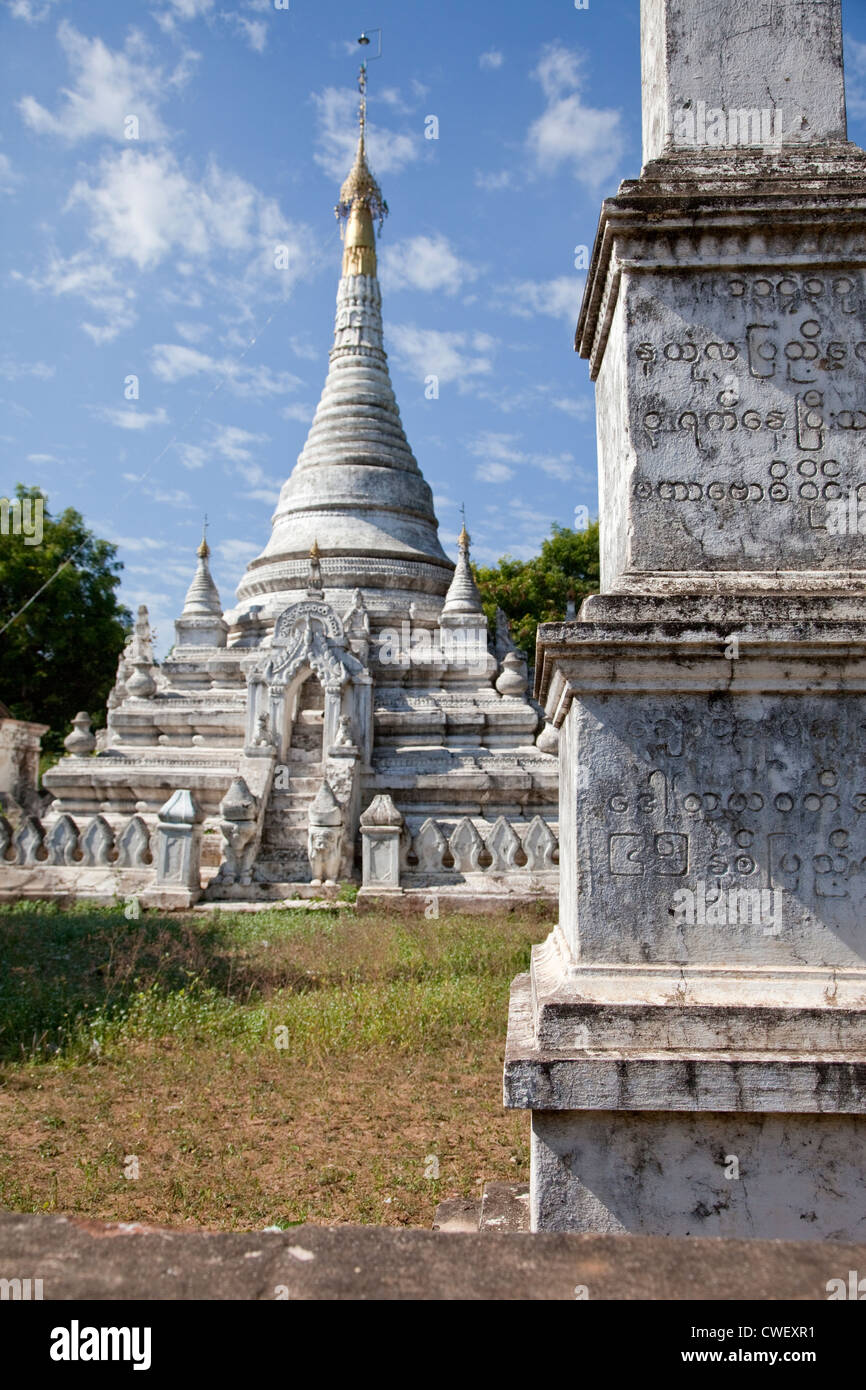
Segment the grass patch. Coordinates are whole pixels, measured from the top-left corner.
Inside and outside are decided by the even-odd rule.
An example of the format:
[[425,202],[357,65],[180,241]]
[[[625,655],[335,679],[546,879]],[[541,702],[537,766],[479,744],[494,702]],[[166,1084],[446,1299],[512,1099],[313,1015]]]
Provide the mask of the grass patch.
[[[218,912],[173,918],[149,913],[130,923],[119,909],[27,903],[0,909],[0,1205],[21,1210],[65,1210],[113,1219],[244,1228],[309,1220],[428,1225],[441,1196],[476,1194],[481,1179],[526,1177],[528,1117],[501,1110],[501,1073],[509,982],[527,966],[530,945],[548,929],[536,916],[415,918],[277,910],[253,914]],[[439,1179],[428,1178],[430,1155],[438,1158]]]

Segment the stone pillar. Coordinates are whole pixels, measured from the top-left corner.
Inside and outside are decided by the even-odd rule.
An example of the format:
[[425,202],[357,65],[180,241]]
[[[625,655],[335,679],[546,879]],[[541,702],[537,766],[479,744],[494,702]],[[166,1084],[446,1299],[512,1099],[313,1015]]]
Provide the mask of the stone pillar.
[[[838,1],[748,0],[722,7],[725,40],[709,22],[721,9],[702,0],[643,0],[646,168],[605,205],[578,326],[578,345],[597,384],[603,592],[584,603],[577,621],[540,628],[535,690],[560,738],[560,922],[513,988],[505,1076],[506,1104],[532,1110],[531,1212],[533,1229],[857,1240],[866,1232],[861,1179],[866,1120],[866,552],[859,516],[866,493],[858,428],[866,395],[866,241],[860,233],[866,155],[843,142]],[[776,152],[660,144],[661,111],[685,95],[715,108],[734,101],[764,105],[763,92],[798,114],[798,140]]]
[[176,790],[159,811],[155,839],[155,887],[140,896],[144,906],[164,908],[181,908],[191,906],[201,895],[200,862],[203,815],[188,789]]
[[[731,117],[737,127],[747,120],[756,139],[741,139],[737,128],[737,145],[775,143],[789,145],[839,142],[847,139],[843,74],[841,8],[838,0],[726,0],[642,0],[641,23],[644,161],[648,162],[674,150],[693,149],[698,142],[722,148],[732,134]],[[763,111],[775,113],[761,128]]]
[[400,837],[404,819],[388,794],[378,794],[360,818],[360,824],[363,846],[363,892],[400,891]]
[[39,808],[39,797],[38,788],[41,739],[50,726],[18,720],[0,715],[0,806],[5,806],[6,810],[19,808],[25,812],[36,812]]

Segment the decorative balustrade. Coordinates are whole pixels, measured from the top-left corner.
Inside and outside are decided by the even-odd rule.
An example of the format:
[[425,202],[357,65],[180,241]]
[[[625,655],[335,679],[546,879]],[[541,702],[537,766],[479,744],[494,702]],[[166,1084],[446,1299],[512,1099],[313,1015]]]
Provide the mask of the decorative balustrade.
[[4,817],[0,816],[0,865],[5,868],[32,868],[40,866],[127,869],[141,869],[152,865],[151,832],[138,814],[114,828],[99,814],[80,827],[70,815],[64,813],[46,827],[38,817],[25,817],[15,830]]
[[468,876],[489,875],[491,879],[557,875],[559,846],[555,833],[539,815],[527,822],[511,821],[502,815],[492,823],[466,816],[455,820],[427,818],[413,835],[389,796],[378,796],[361,818],[361,829],[364,840],[364,887],[396,887],[393,840],[399,835],[399,885],[406,886],[421,882],[459,882]]
[[403,862],[407,872],[421,874],[455,873],[528,874],[556,870],[558,863],[558,841],[550,827],[539,815],[525,823],[509,821],[502,815],[491,825],[466,816],[454,822],[428,818],[406,846]]

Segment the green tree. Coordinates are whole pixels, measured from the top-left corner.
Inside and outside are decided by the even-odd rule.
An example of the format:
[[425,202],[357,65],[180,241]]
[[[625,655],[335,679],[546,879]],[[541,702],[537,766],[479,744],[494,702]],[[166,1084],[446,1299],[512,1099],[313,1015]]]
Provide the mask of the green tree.
[[[4,508],[0,542],[0,630],[0,697],[14,717],[48,724],[51,732],[42,740],[45,751],[59,754],[72,717],[81,709],[89,711],[97,725],[103,722],[105,701],[114,681],[118,657],[132,624],[131,614],[116,599],[122,565],[116,558],[116,546],[93,535],[76,509],[69,508],[53,519],[41,488],[16,485],[18,503],[30,499],[32,523],[30,539],[13,524],[13,511]],[[33,544],[36,504],[42,502],[41,542]]]
[[599,533],[598,522],[594,522],[583,532],[553,524],[551,536],[542,543],[540,556],[528,561],[521,561],[505,555],[495,567],[473,567],[491,632],[495,630],[496,607],[501,608],[510,621],[513,641],[528,657],[531,664],[534,660],[537,625],[541,622],[563,620],[570,593],[578,606],[584,597],[599,590]]

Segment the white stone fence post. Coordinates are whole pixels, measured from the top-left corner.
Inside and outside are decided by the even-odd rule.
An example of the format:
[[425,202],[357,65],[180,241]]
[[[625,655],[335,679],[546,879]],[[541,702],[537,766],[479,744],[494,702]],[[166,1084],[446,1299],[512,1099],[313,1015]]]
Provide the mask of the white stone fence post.
[[362,876],[363,888],[380,890],[400,889],[400,836],[404,821],[402,815],[388,794],[378,794],[360,818],[360,826],[362,838]]

